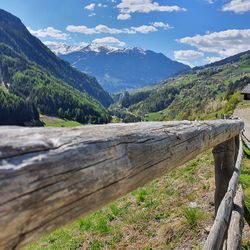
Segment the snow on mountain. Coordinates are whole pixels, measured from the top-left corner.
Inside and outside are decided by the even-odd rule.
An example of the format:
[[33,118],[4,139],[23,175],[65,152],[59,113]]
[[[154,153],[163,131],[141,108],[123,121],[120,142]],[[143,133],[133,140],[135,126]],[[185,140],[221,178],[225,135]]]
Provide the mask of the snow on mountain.
[[102,45],[94,43],[92,43],[88,44],[83,42],[79,44],[75,45],[69,45],[65,43],[61,42],[57,42],[45,41],[44,44],[53,52],[57,55],[66,55],[73,52],[88,52],[105,53],[107,54],[117,52],[124,53],[134,51],[142,54],[146,54],[146,51],[143,49],[135,47],[133,48],[119,48],[111,46],[106,45]]
[[49,49],[57,55],[64,55],[72,52],[79,51],[88,46],[88,44],[83,42],[79,44],[75,45],[69,45],[65,43],[61,42],[56,42],[47,41],[43,42]]
[[157,53],[153,51],[135,47],[136,48],[118,48],[110,46],[93,43],[89,44],[73,45],[70,46],[63,43],[52,44],[52,43],[45,44],[56,54],[62,59],[69,62],[73,66],[77,68],[81,71],[89,74],[95,76],[103,87],[105,89],[110,92],[115,92],[130,89],[143,87],[147,85],[153,84],[170,76],[183,71],[190,69],[190,67],[181,63],[172,60],[161,53]]

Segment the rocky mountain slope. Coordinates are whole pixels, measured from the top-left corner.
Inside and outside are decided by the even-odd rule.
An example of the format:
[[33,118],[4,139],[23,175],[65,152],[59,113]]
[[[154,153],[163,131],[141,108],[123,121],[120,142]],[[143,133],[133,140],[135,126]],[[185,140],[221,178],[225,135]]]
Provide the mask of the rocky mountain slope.
[[161,53],[157,53],[149,50],[145,50],[138,48],[115,48],[108,46],[99,46],[95,44],[91,44],[85,47],[81,46],[77,48],[74,46],[70,47],[62,44],[59,47],[49,46],[58,56],[83,72],[94,75],[105,89],[110,92],[115,92],[128,89],[133,89],[138,88],[155,83],[179,72],[185,71],[190,69],[190,67],[181,63],[171,60]]

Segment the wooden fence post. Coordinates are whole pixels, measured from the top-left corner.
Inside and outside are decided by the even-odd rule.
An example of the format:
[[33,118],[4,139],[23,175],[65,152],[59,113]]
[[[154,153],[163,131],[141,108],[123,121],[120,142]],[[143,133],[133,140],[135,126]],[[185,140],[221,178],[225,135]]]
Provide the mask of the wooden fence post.
[[239,145],[239,137],[237,136],[222,143],[214,147],[213,152],[214,159],[215,163],[215,187],[216,185],[215,194],[215,215],[224,196],[227,191],[229,182],[231,178],[235,168],[235,164],[238,153]]
[[[216,217],[213,225],[211,229],[208,237],[204,245],[203,250],[213,250],[228,249],[228,247],[231,235],[228,234],[228,229],[230,222],[231,217],[234,203],[233,201],[236,193],[239,179],[243,155],[243,150],[241,141],[239,135],[231,140],[226,141],[226,143],[219,144],[219,146],[214,148],[214,152],[216,172],[216,191],[215,195],[216,207]],[[223,194],[225,186],[227,186],[227,192]],[[235,155],[238,150],[238,156],[235,162]],[[223,179],[223,173],[226,176]],[[229,182],[226,181],[230,178]],[[234,172],[231,174],[231,170]],[[232,175],[231,178],[228,176]],[[234,165],[232,168],[232,163]],[[223,197],[221,202],[221,197]]]
[[234,199],[234,207],[233,209],[229,227],[228,232],[227,246],[226,250],[240,250],[242,245],[242,235],[244,224],[244,194],[241,185],[240,185]]

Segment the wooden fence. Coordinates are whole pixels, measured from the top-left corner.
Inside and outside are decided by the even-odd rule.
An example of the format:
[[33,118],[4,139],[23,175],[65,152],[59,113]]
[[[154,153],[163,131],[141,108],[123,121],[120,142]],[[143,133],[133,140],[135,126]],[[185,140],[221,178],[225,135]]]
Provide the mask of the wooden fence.
[[[234,221],[238,221],[238,214],[234,214],[232,199],[235,193],[239,173],[242,154],[242,148],[238,138],[245,124],[238,120],[219,120],[215,121],[191,122],[186,121],[178,122],[165,122],[87,126],[76,128],[36,128],[0,127],[0,249],[17,249],[39,237],[77,218],[100,208],[104,205],[124,195],[192,159],[202,152],[210,148],[214,148],[216,189],[215,196],[215,206],[218,211],[215,223],[203,249],[219,249],[225,240],[225,234],[235,230],[230,226],[228,232],[229,218]],[[235,199],[235,204],[242,205],[242,192],[240,189]],[[226,214],[226,222],[217,218],[220,214],[224,216]],[[221,236],[217,240],[217,235]]]
[[[243,226],[243,220],[244,202],[243,191],[241,186],[237,189],[240,173],[243,155],[243,151],[241,138],[237,137],[215,147],[213,151],[215,160],[215,176],[218,180],[215,182],[221,187],[216,187],[215,197],[215,206],[216,218],[203,249],[205,250],[210,249],[210,250],[221,249],[232,249],[236,250],[241,249],[241,242]],[[220,192],[221,188],[225,189],[221,195],[217,195],[216,192]],[[223,184],[223,178],[227,177],[227,183]],[[230,163],[228,160],[231,155]],[[227,155],[226,150],[228,150],[228,155]],[[217,203],[216,199],[219,199]],[[228,178],[230,179],[228,183]]]

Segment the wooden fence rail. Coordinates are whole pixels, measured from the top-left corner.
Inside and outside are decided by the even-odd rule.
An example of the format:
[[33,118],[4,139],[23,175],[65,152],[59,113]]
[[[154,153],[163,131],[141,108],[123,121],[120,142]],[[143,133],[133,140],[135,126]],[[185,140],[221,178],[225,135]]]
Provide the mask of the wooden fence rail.
[[[211,250],[222,249],[225,240],[229,243],[234,241],[235,245],[230,245],[225,249],[235,249],[233,250],[241,249],[240,245],[241,241],[237,238],[236,238],[232,231],[232,227],[234,229],[238,227],[236,223],[242,220],[237,220],[230,218],[232,217],[233,207],[235,205],[234,200],[236,194],[241,167],[242,163],[243,153],[241,138],[239,138],[239,150],[233,151],[233,143],[230,143],[231,155],[234,156],[236,151],[238,154],[236,162],[233,160],[233,172],[231,175],[230,181],[227,185],[227,190],[223,198],[218,207],[216,216],[215,221],[205,244],[203,248],[205,250]],[[242,201],[239,199],[243,196],[242,194],[242,190],[243,189],[239,188],[237,198],[235,202],[242,204]],[[220,163],[216,166],[215,167],[220,169],[226,167],[221,164],[224,160],[225,163],[225,157]],[[226,165],[228,166],[224,169],[229,171],[226,173],[230,173],[231,165]],[[230,233],[227,241],[227,234],[229,226],[230,225]],[[222,170],[219,174],[220,174],[220,181],[223,177],[222,174]],[[238,137],[235,144],[237,145]],[[222,188],[226,185],[222,184]],[[238,225],[238,226],[240,230],[240,225]],[[228,158],[226,162],[228,163]],[[234,167],[234,162],[236,163]],[[236,246],[236,241],[238,243]],[[230,224],[231,219],[231,226]]]
[[[235,139],[243,128],[244,124],[238,120],[220,120],[216,121],[192,122],[185,121],[181,122],[166,122],[88,126],[76,128],[38,128],[0,127],[0,245],[0,249],[16,249],[32,241],[39,236],[49,232],[83,215],[95,210],[135,189],[192,159],[202,152],[210,148],[215,147],[214,155],[218,155],[217,160],[223,165],[227,161],[230,171],[235,161],[236,144]],[[217,190],[215,201],[219,202],[223,194]],[[231,155],[232,147],[234,156],[228,161],[224,160]],[[223,152],[217,151],[222,143],[224,148]],[[225,180],[231,178],[230,173]],[[217,182],[217,189],[221,184]]]

